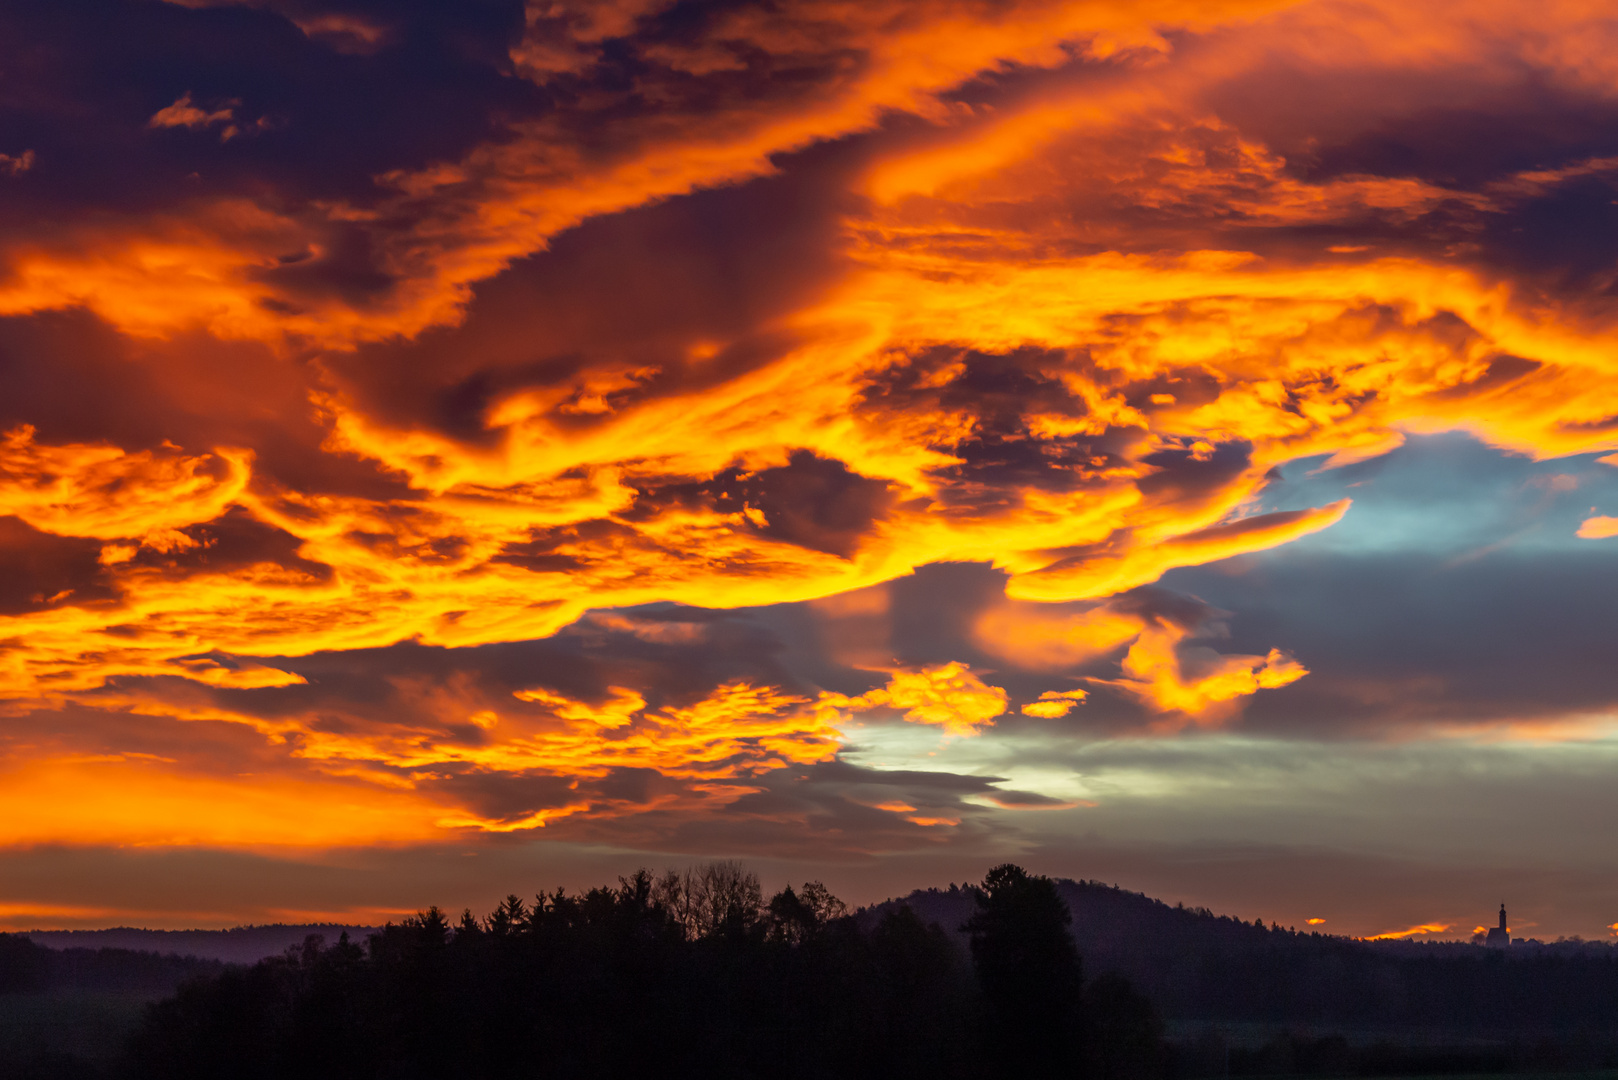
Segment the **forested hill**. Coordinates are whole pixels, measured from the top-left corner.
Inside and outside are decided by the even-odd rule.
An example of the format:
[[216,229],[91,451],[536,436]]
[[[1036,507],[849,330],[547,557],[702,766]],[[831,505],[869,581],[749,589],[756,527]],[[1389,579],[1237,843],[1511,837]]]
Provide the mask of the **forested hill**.
[[[1198,908],[1187,909],[1101,883],[1060,880],[1055,886],[1073,914],[1072,931],[1089,977],[1112,971],[1122,974],[1151,999],[1168,1020],[1299,1025],[1327,1028],[1426,1028],[1487,1034],[1618,1030],[1618,948],[1602,943],[1515,946],[1502,952],[1464,943],[1426,944],[1364,941],[1245,922]],[[960,929],[977,908],[977,888],[953,886],[946,890],[928,889],[860,911],[858,919],[870,926],[901,904],[952,933],[963,949],[967,941]]]
[[240,964],[251,964],[265,958],[282,954],[287,948],[300,946],[312,934],[333,942],[346,932],[354,940],[363,940],[380,928],[367,926],[328,924],[272,924],[240,927],[223,930],[154,930],[128,927],[94,930],[33,931],[24,935],[36,944],[53,949],[113,949],[173,955]]
[[84,948],[52,949],[38,945],[21,935],[0,934],[0,999],[8,995],[73,991],[90,991],[129,995],[150,1000],[170,994],[185,981],[201,976],[214,976],[224,969],[220,962],[197,958],[113,948]]

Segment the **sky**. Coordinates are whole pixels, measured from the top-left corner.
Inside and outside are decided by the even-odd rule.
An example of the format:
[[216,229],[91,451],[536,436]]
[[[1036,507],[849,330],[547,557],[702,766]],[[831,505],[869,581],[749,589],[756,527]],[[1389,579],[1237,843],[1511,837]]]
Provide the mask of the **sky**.
[[1519,936],[1618,934],[1618,224],[1618,27],[1607,3],[1366,0],[7,0],[0,16],[0,928],[380,921],[431,904],[487,911],[500,897],[726,857],[747,861],[770,887],[819,878],[853,903],[966,880],[1005,860],[1252,918],[1346,934],[1466,938],[1506,900]]

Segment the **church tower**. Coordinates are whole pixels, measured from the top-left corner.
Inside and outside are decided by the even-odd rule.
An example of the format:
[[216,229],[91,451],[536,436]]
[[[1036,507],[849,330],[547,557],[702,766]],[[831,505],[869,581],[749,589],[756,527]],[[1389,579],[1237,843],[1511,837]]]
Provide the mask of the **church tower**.
[[1499,916],[1499,926],[1489,929],[1485,943],[1488,947],[1507,947],[1510,943],[1510,939],[1505,904],[1501,904]]

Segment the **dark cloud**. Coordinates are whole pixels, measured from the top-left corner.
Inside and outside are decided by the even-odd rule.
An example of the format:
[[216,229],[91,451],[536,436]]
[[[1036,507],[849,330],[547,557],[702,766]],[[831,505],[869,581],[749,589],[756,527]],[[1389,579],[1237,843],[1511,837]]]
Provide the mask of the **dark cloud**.
[[[866,537],[899,502],[894,484],[852,472],[845,463],[817,456],[813,451],[794,450],[785,465],[753,470],[735,464],[707,479],[639,480],[634,504],[618,516],[628,523],[649,522],[673,510],[701,510],[738,517],[735,528],[755,535],[846,558],[853,557]],[[560,566],[572,556],[552,554],[554,548],[587,540],[615,539],[647,549],[655,543],[616,523],[598,522],[560,530],[547,530],[525,544],[508,545],[497,559],[537,570]]]
[[111,444],[132,452],[159,449],[168,442],[196,455],[224,447],[252,447],[256,482],[270,491],[339,493],[385,500],[411,494],[405,479],[357,456],[331,452],[324,444],[331,432],[308,401],[308,367],[257,344],[221,341],[202,334],[179,335],[168,341],[131,340],[81,308],[0,319],[0,432],[31,425],[40,443]]
[[1187,631],[1196,631],[1206,626],[1219,616],[1229,614],[1212,608],[1204,601],[1196,597],[1158,586],[1144,586],[1119,595],[1108,603],[1110,609],[1152,620],[1171,623]]
[[605,698],[608,677],[599,663],[568,640],[489,646],[474,650],[449,650],[408,642],[382,649],[321,653],[295,658],[268,658],[266,662],[306,677],[307,684],[265,689],[222,689],[208,691],[222,704],[245,715],[275,718],[306,714],[344,716],[360,722],[414,726],[442,724],[442,719],[422,711],[414,685],[449,686],[458,676],[469,685],[473,696],[488,699],[508,698],[514,690],[542,684],[572,696],[597,700]]
[[765,521],[760,534],[812,549],[847,557],[853,555],[865,534],[892,508],[898,497],[886,481],[862,477],[850,471],[842,462],[822,459],[807,451],[793,452],[787,465],[748,473],[733,467],[702,486],[714,509],[726,514],[751,509],[763,514]]
[[109,581],[99,560],[101,547],[97,541],[58,536],[40,531],[14,516],[0,516],[0,614],[16,615],[58,607],[67,604],[83,605],[115,600],[119,594]]
[[[431,329],[416,339],[363,346],[350,355],[328,355],[323,364],[358,407],[390,423],[427,426],[470,444],[492,445],[501,435],[487,421],[491,406],[524,390],[566,388],[545,418],[564,430],[584,432],[641,403],[720,385],[776,360],[796,342],[795,336],[769,325],[833,282],[840,260],[828,242],[843,195],[837,183],[851,167],[842,154],[805,155],[793,170],[721,191],[704,191],[589,221],[554,238],[546,248],[475,287],[464,322],[452,329]],[[574,388],[597,374],[634,373],[600,394],[599,404],[583,402]]]
[[531,531],[529,540],[505,545],[492,562],[516,566],[537,573],[563,572],[579,568],[584,564],[578,556],[557,551],[564,546],[587,546],[604,540],[633,542],[638,535],[632,527],[615,521],[598,519],[574,525],[540,528]]
[[333,572],[331,567],[302,557],[299,553],[301,541],[290,533],[257,520],[242,507],[234,507],[205,524],[189,526],[176,530],[190,541],[190,546],[165,549],[142,547],[126,566],[133,571],[156,570],[176,578],[211,573],[224,574],[266,564],[273,565],[286,573],[285,581],[314,586],[329,581]]
[[654,786],[672,790],[676,785],[652,770],[619,770],[600,781],[581,781],[575,778],[542,772],[519,773],[445,767],[422,779],[421,790],[443,796],[485,818],[497,821],[519,822],[537,813],[578,804],[581,800],[625,802],[643,804],[651,802]]
[[1489,264],[1509,273],[1541,281],[1557,292],[1613,296],[1618,282],[1618,182],[1618,168],[1570,178],[1535,196],[1516,202],[1506,213],[1490,217],[1481,237],[1482,253]]
[[1031,417],[1042,416],[1076,420],[1088,415],[1087,404],[1069,390],[1057,374],[1083,359],[1048,350],[1022,349],[1000,354],[940,347],[920,352],[873,374],[861,394],[859,409],[871,425],[880,427],[893,416],[933,416],[953,421],[940,427],[950,435],[935,446],[960,462],[935,469],[932,474],[941,483],[941,504],[965,512],[988,512],[1017,504],[1028,490],[1060,492],[1076,490],[1121,463],[1134,436],[1116,428],[1097,435],[1037,437],[1031,429]]
[[1370,129],[1339,136],[1296,155],[1298,173],[1314,182],[1352,174],[1417,178],[1462,191],[1483,191],[1488,184],[1521,172],[1551,170],[1618,152],[1618,112],[1609,100],[1547,85],[1530,77],[1498,97],[1486,91],[1468,107],[1422,107],[1418,102],[1404,115],[1368,117]]
[[1168,503],[1180,503],[1193,506],[1227,489],[1232,479],[1249,468],[1252,446],[1244,440],[1216,443],[1206,450],[1194,446],[1167,448],[1145,456],[1141,460],[1154,468],[1154,472],[1138,481],[1138,486],[1144,495]]
[[1544,365],[1539,361],[1504,354],[1491,358],[1484,374],[1476,380],[1433,394],[1436,399],[1455,399],[1492,391],[1504,387],[1541,369]]
[[[750,779],[747,792],[711,813],[659,812],[655,807],[631,818],[583,818],[559,822],[558,837],[680,852],[729,851],[750,857],[848,862],[875,852],[898,853],[947,845],[961,848],[990,847],[1008,831],[992,820],[989,809],[962,799],[995,791],[996,776],[970,777],[941,772],[866,769],[835,761],[793,769],[778,770]],[[782,822],[793,823],[789,834],[780,829]]]
[[318,257],[306,249],[282,257],[277,265],[253,272],[251,279],[275,287],[281,298],[265,301],[266,306],[281,314],[293,315],[302,313],[301,300],[335,298],[354,307],[362,307],[385,296],[401,279],[383,268],[387,260],[368,231],[353,225],[328,227]]
[[1458,565],[1441,558],[1401,554],[1328,557],[1283,551],[1264,556],[1248,574],[1215,584],[1211,575],[1177,573],[1175,584],[1225,598],[1240,588],[1242,616],[1231,622],[1231,649],[1258,648],[1261,641],[1285,641],[1312,673],[1294,685],[1258,696],[1248,711],[1248,723],[1258,728],[1302,735],[1442,722],[1461,726],[1604,713],[1618,703],[1618,685],[1606,628],[1618,591],[1610,554],[1600,551],[1559,553],[1553,560],[1506,552]]
[[1339,527],[1289,546],[1205,568],[1172,571],[1163,584],[1241,613],[1227,622],[1230,649],[1244,651],[1283,640],[1312,673],[1293,685],[1255,697],[1247,722],[1270,731],[1324,734],[1434,723],[1463,726],[1605,713],[1618,698],[1603,627],[1618,585],[1607,541],[1578,540],[1573,533],[1593,502],[1609,502],[1618,486],[1612,468],[1587,459],[1542,463],[1519,457],[1502,457],[1462,436],[1425,438],[1382,458],[1316,475],[1296,465],[1270,491],[1284,498],[1337,491],[1355,496],[1356,509]]
[[653,707],[689,705],[724,683],[738,681],[804,690],[804,685],[778,661],[781,647],[771,630],[744,616],[674,607],[594,615],[549,639],[452,649],[407,642],[385,648],[261,658],[268,665],[306,677],[307,684],[258,689],[212,689],[204,692],[234,712],[270,718],[300,715],[343,715],[367,724],[440,727],[444,718],[423,709],[435,689],[454,693],[463,703],[457,722],[480,707],[519,710],[513,692],[539,687],[597,704],[608,698],[610,685],[636,687]]
[[[0,102],[0,142],[34,148],[36,167],[11,188],[1,222],[29,232],[52,220],[75,220],[87,203],[105,211],[142,212],[179,207],[201,194],[257,196],[269,189],[284,203],[337,198],[365,201],[377,196],[376,176],[458,157],[497,132],[501,117],[544,110],[544,101],[532,85],[500,72],[505,48],[522,30],[521,2],[444,5],[286,5],[284,13],[232,4],[206,8],[119,0],[8,3],[0,25],[0,66],[10,90]],[[390,45],[368,56],[338,53],[300,29],[290,17],[362,15],[389,29]],[[241,134],[222,141],[223,125],[151,129],[149,118],[187,95],[204,111],[229,109]]]
[[977,612],[1003,595],[1005,575],[981,563],[948,563],[928,565],[889,584],[888,588],[892,611],[893,642],[896,658],[909,665],[942,662],[945,658],[978,659],[981,655],[971,644],[971,622]]
[[1613,185],[1611,159],[1618,150],[1618,115],[1607,95],[1524,62],[1468,75],[1452,70],[1385,74],[1377,79],[1370,108],[1364,97],[1368,73],[1358,68],[1309,70],[1279,60],[1277,67],[1261,66],[1209,91],[1208,101],[1243,131],[1263,138],[1285,158],[1289,173],[1314,186],[1362,177],[1418,180],[1452,195],[1419,213],[1393,218],[1365,213],[1350,221],[1281,228],[1266,240],[1260,229],[1238,228],[1239,242],[1265,250],[1291,236],[1318,244],[1371,245],[1378,249],[1455,259],[1566,297],[1607,294],[1612,285]]
[[1070,807],[1071,803],[1058,798],[1031,792],[1008,790],[997,790],[986,796],[995,804],[1006,809],[1034,810],[1055,809]]

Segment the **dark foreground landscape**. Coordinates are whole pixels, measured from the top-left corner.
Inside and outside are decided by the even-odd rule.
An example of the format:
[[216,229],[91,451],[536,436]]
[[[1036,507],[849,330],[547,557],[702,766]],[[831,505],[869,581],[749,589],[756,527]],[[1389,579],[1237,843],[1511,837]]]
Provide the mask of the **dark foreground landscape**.
[[121,948],[50,948],[18,935],[0,935],[0,1078],[346,1078],[622,1077],[947,1078],[1085,1077],[1094,1080],[1182,1080],[1226,1076],[1402,1076],[1597,1073],[1618,1068],[1618,948],[1580,941],[1508,946],[1354,941],[1176,907],[1094,882],[1054,881],[998,866],[980,884],[927,890],[852,913],[815,882],[764,899],[756,877],[732,863],[656,878],[644,872],[580,895],[512,896],[484,918],[428,910],[398,925],[352,935],[332,927],[254,965],[224,962],[288,934],[284,927],[185,940],[190,957]]

